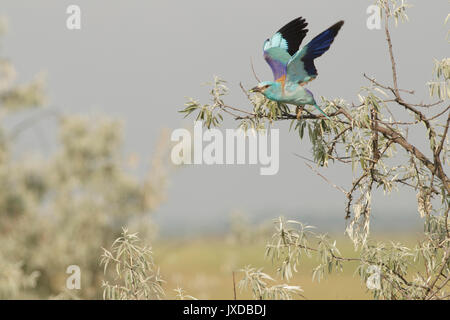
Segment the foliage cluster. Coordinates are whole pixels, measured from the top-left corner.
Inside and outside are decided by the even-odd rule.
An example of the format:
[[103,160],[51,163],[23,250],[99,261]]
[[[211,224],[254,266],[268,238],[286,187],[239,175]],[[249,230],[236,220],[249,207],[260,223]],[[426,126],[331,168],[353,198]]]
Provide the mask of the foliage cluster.
[[[17,83],[15,68],[9,59],[0,56],[0,183],[1,187],[0,202],[0,298],[22,298],[73,297],[65,291],[67,266],[78,265],[82,273],[82,289],[77,294],[79,298],[100,298],[103,275],[99,263],[100,248],[107,245],[120,234],[122,226],[126,225],[140,232],[145,239],[150,239],[156,230],[148,215],[165,199],[167,146],[165,138],[156,151],[146,179],[140,179],[134,175],[122,152],[122,126],[120,122],[105,116],[67,115],[47,106],[44,79],[40,76],[28,83]],[[50,121],[58,128],[58,143],[54,151],[33,155],[24,152],[20,147],[21,136],[32,133],[39,121],[51,115]],[[7,30],[4,22],[0,30]]]

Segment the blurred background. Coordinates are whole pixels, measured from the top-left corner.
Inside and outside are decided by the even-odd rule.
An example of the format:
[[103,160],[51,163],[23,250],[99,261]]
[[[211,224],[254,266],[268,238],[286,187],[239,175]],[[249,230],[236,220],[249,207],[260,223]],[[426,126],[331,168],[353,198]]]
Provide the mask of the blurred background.
[[[271,268],[271,262],[264,260],[264,245],[273,230],[271,221],[281,215],[304,222],[336,235],[350,254],[353,249],[343,235],[345,228],[345,198],[304,165],[295,153],[309,158],[311,146],[289,131],[289,123],[280,124],[280,170],[276,176],[261,176],[257,165],[173,167],[169,162],[170,134],[173,129],[192,126],[192,121],[179,114],[188,96],[207,102],[209,87],[202,85],[216,75],[227,80],[231,91],[227,103],[244,108],[251,108],[239,87],[240,82],[248,89],[256,84],[251,68],[251,59],[259,78],[269,80],[273,77],[262,56],[262,43],[284,24],[301,15],[309,22],[309,39],[342,18],[346,23],[330,51],[316,62],[320,75],[310,86],[317,96],[338,97],[353,101],[364,82],[363,73],[390,81],[390,70],[383,31],[366,28],[368,1],[230,1],[160,2],[138,1],[41,1],[5,0],[1,3],[2,31],[0,46],[0,184],[1,245],[0,254],[0,298],[49,298],[65,294],[66,266],[74,264],[80,266],[83,273],[82,288],[75,296],[82,298],[101,298],[102,269],[98,264],[102,247],[108,247],[126,225],[154,246],[155,256],[170,287],[181,285],[197,298],[232,298],[231,271],[248,264]],[[425,84],[431,76],[433,58],[443,58],[448,52],[444,22],[448,9],[448,1],[440,0],[430,4],[417,0],[409,12],[410,22],[392,30],[402,88],[415,89],[417,99],[427,100],[428,93]],[[377,237],[414,243],[416,233],[421,227],[414,193],[401,190],[388,197],[378,192],[373,201],[372,232]],[[318,284],[311,282],[311,273],[307,265],[292,282],[300,284],[311,298],[364,298],[369,296],[351,272]],[[348,188],[352,181],[352,169],[339,165],[320,169],[331,181]],[[66,7],[75,3],[81,8],[81,30],[68,30]],[[221,128],[235,128],[237,123],[227,119]],[[420,143],[421,131],[410,137]]]

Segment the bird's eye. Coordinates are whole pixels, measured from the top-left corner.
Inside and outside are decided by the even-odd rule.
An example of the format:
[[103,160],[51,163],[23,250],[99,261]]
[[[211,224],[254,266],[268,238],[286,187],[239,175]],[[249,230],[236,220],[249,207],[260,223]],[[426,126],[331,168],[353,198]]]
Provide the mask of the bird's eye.
[[265,85],[263,88],[264,90],[269,88],[271,86],[269,85]]

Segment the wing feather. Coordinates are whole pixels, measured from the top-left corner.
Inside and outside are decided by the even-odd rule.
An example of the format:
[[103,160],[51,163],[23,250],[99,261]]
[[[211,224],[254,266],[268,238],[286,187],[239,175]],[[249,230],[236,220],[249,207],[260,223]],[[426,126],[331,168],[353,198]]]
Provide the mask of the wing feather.
[[291,58],[287,65],[287,81],[290,82],[302,84],[306,83],[315,79],[318,75],[317,70],[314,64],[314,60],[324,54],[330,47],[339,31],[343,25],[345,21],[340,21],[335,24],[314,38]]
[[297,51],[308,30],[306,29],[307,23],[302,17],[293,20],[284,26],[269,39],[266,40],[263,47],[265,59],[271,68],[275,79],[276,80],[282,79],[286,74],[286,68],[288,63],[291,59],[293,54]]

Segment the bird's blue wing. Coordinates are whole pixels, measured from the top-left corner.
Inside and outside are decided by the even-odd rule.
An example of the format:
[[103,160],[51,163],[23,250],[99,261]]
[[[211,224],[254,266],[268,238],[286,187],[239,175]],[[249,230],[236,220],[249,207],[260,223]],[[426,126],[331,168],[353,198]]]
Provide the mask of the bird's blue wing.
[[265,59],[271,68],[274,75],[274,79],[280,81],[286,74],[286,68],[288,63],[291,59],[293,54],[297,51],[308,30],[306,28],[307,24],[304,19],[300,17],[291,21],[283,27],[269,39],[265,41],[263,50]]
[[324,54],[330,47],[336,36],[344,23],[344,21],[340,21],[329,28],[314,38],[291,58],[287,65],[287,77],[286,81],[294,83],[304,84],[316,78],[318,74],[313,60]]
[[275,82],[282,78],[286,76],[286,68],[287,64],[291,58],[291,56],[285,50],[278,47],[272,47],[264,50],[264,58],[271,68],[274,76]]

